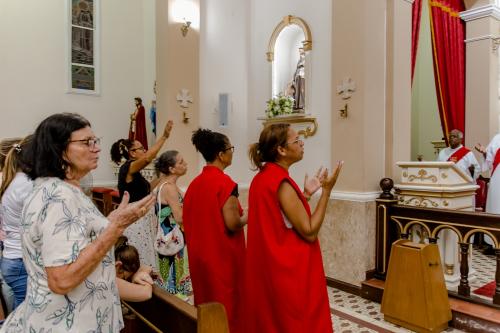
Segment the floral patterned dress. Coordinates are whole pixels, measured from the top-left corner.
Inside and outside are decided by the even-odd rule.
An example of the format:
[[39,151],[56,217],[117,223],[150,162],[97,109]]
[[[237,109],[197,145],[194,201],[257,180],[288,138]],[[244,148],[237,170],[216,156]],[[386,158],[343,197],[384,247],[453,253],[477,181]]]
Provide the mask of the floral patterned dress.
[[28,283],[26,299],[6,320],[0,332],[35,332],[39,333],[60,332],[119,332],[123,327],[123,323],[119,296],[116,284],[115,262],[112,248],[93,272],[78,286],[65,295],[55,294],[49,289],[45,267],[54,267],[69,264],[75,261],[83,249],[94,241],[103,231],[109,222],[98,210],[87,196],[79,189],[57,178],[41,178],[36,180],[33,191],[26,200],[21,219],[22,225],[21,233],[23,248],[23,258],[28,274]]
[[[164,256],[159,253],[159,268],[163,283],[158,282],[159,285],[170,293],[176,295],[184,300],[188,300],[189,297],[193,295],[193,291],[191,281],[188,265],[188,256],[187,247],[185,246],[178,253],[172,256]],[[162,204],[161,209],[158,213],[161,222],[160,226],[165,234],[171,231],[173,227],[177,224],[173,216],[172,208],[168,205]],[[179,202],[183,204],[183,198],[181,194],[179,194]]]

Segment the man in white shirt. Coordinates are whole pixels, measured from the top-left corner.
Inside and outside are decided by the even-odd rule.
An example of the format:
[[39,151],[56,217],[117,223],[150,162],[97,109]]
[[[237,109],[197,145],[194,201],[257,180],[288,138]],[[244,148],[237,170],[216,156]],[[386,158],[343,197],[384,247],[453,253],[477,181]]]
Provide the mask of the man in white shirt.
[[455,129],[449,132],[449,147],[443,149],[440,151],[437,161],[452,161],[461,169],[467,174],[472,176],[474,183],[481,173],[481,169],[479,164],[472,151],[471,151],[462,145],[463,135],[461,131]]
[[[442,149],[438,156],[438,161],[452,161],[462,170],[473,178],[474,185],[479,176],[481,171],[479,163],[472,152],[462,145],[463,138],[463,134],[460,130],[454,129],[449,134],[448,140],[449,144],[449,147]],[[458,249],[458,237],[453,231],[447,230],[443,230],[440,234],[438,244],[444,263],[445,271],[448,276],[445,275],[445,280],[451,282],[457,282],[460,276],[459,274]]]

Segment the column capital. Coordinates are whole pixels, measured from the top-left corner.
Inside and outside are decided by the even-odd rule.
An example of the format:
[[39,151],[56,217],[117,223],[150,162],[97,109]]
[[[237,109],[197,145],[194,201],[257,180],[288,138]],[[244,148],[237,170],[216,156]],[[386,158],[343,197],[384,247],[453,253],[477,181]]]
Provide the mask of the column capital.
[[460,15],[461,19],[467,22],[483,18],[490,17],[494,18],[500,22],[500,7],[495,4],[488,5],[482,6],[461,12]]

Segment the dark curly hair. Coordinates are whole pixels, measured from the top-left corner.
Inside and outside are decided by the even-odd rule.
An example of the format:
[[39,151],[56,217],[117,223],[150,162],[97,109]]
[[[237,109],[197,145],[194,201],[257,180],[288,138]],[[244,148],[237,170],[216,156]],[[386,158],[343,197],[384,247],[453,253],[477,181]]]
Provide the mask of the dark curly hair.
[[116,261],[121,261],[122,263],[123,270],[128,272],[135,273],[139,270],[140,266],[140,262],[138,250],[133,246],[128,244],[128,238],[125,236],[120,236],[115,244],[115,248],[114,252]]
[[178,151],[174,150],[170,150],[163,153],[155,160],[155,164],[154,164],[157,175],[159,176],[160,173],[167,175],[171,174],[169,168],[171,167],[175,167],[176,161],[177,163],[176,158],[179,153]]
[[130,156],[129,153],[134,143],[134,140],[126,139],[120,139],[114,143],[111,148],[110,152],[112,161],[116,163],[116,164],[120,164],[122,159],[129,160]]
[[36,129],[31,140],[27,145],[26,150],[27,174],[33,180],[40,177],[56,177],[64,180],[66,176],[66,170],[69,165],[64,159],[63,156],[69,144],[71,134],[76,131],[87,127],[91,127],[89,121],[79,114],[71,113],[58,113],[48,117],[41,122]]
[[229,140],[227,136],[221,133],[215,132],[208,129],[203,129],[201,128],[193,132],[191,140],[197,151],[201,153],[204,158],[206,162],[213,162],[216,158],[218,153],[224,151],[227,147]]

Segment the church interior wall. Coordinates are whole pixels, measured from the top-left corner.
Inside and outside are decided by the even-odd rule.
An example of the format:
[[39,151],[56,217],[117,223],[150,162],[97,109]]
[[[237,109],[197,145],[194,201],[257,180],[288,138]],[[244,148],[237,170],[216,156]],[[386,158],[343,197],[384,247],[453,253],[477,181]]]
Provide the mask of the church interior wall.
[[331,143],[331,122],[332,112],[331,97],[333,89],[331,80],[332,52],[331,32],[332,28],[332,1],[326,0],[315,1],[314,7],[305,1],[297,0],[279,0],[273,1],[257,0],[250,3],[250,32],[248,106],[249,142],[256,142],[263,124],[257,117],[263,117],[266,106],[265,102],[272,97],[271,74],[271,63],[267,62],[266,55],[269,40],[276,25],[287,15],[292,15],[300,17],[306,21],[312,31],[312,49],[308,57],[306,66],[310,66],[310,82],[306,82],[306,113],[310,113],[317,118],[319,126],[316,134],[312,137],[305,139],[305,150],[304,159],[299,163],[291,168],[291,175],[301,184],[306,171],[311,174],[320,166],[331,167],[332,148]]
[[89,119],[97,136],[102,136],[102,150],[99,168],[93,172],[94,184],[111,184],[115,180],[109,161],[109,148],[116,139],[128,136],[129,114],[134,111],[133,97],[138,96],[150,96],[144,98],[145,102],[151,100],[152,82],[147,82],[154,71],[154,49],[145,47],[154,37],[149,34],[151,21],[145,21],[146,10],[151,11],[147,1],[125,0],[109,0],[101,1],[101,19],[101,39],[100,51],[101,69],[101,94],[97,96],[67,93],[67,79],[66,72],[68,65],[65,54],[67,36],[66,17],[66,8],[63,1],[46,1],[28,0],[24,1],[0,1],[0,47],[2,51],[0,57],[1,68],[0,85],[2,104],[0,131],[3,137],[21,136],[29,134],[41,120],[52,113],[61,112],[77,112]]
[[[248,13],[249,2],[245,0],[208,0],[202,2],[200,10],[202,19],[200,33],[200,126],[209,128],[227,134],[235,148],[232,165],[227,169],[227,173],[240,184],[241,188],[247,188],[252,175],[247,153],[250,140],[247,129],[255,124],[255,119],[248,123],[248,83],[254,75],[250,75],[248,70],[249,64],[249,45],[248,40],[249,30],[247,13]],[[219,97],[221,93],[229,95],[228,123],[223,125],[219,123],[220,112],[219,105]],[[265,68],[255,75],[264,75],[267,79]]]
[[437,158],[431,141],[437,141],[441,140],[443,136],[440,121],[436,94],[433,63],[432,47],[429,12],[428,6],[422,6],[422,12],[416,62],[412,88],[412,141],[411,160],[416,161],[419,154],[423,156],[423,160],[432,161]]
[[[188,165],[188,173],[179,180],[180,185],[185,187],[198,174],[201,161],[201,157],[195,150],[190,140],[193,131],[200,126],[200,30],[199,20],[194,16],[193,23],[186,36],[182,35],[180,29],[182,24],[179,19],[174,0],[156,0],[156,52],[157,106],[158,130],[162,131],[168,119],[174,121],[174,127],[168,140],[161,151],[173,149],[179,151],[183,156]],[[182,90],[187,90],[187,94],[192,100],[183,109],[177,99]],[[200,1],[189,1],[193,6],[193,11],[199,13]]]

